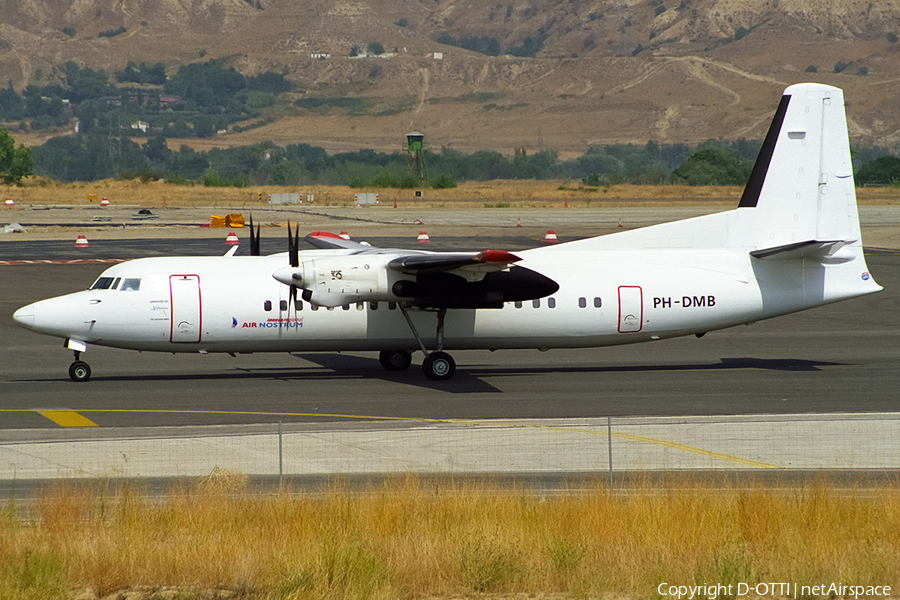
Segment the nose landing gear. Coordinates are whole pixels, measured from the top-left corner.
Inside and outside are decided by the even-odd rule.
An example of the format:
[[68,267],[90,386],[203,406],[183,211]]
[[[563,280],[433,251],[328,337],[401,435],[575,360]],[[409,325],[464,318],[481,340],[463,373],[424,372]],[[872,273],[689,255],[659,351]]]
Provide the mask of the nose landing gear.
[[69,367],[68,373],[71,379],[76,382],[81,382],[89,380],[91,373],[90,367],[87,363],[80,360],[80,351],[74,351],[75,360]]

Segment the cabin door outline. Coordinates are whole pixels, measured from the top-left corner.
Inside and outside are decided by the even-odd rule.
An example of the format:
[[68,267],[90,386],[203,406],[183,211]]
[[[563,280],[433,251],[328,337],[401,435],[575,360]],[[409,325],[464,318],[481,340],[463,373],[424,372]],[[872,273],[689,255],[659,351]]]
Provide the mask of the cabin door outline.
[[618,286],[618,305],[619,309],[618,330],[619,333],[636,333],[642,331],[643,319],[643,295],[641,286]]
[[170,292],[170,313],[171,317],[170,338],[170,343],[197,343],[201,342],[202,322],[202,304],[199,275],[194,274],[177,274],[169,276]]

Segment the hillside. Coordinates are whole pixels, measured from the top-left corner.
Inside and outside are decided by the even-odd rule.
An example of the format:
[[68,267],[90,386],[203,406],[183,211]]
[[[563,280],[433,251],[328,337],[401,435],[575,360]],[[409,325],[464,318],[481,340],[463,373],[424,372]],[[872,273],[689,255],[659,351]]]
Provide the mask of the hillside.
[[[60,76],[57,67],[69,59],[94,69],[121,70],[128,61],[164,62],[170,74],[183,64],[221,58],[247,76],[269,71],[283,73],[297,88],[284,99],[358,97],[367,99],[360,111],[333,108],[301,109],[286,101],[268,109],[270,124],[240,133],[190,143],[198,147],[245,144],[268,139],[284,144],[301,141],[335,150],[368,147],[389,151],[401,148],[404,134],[413,128],[424,132],[431,147],[449,146],[462,150],[550,147],[565,153],[582,153],[590,144],[648,141],[697,143],[709,138],[762,137],[782,88],[792,83],[813,80],[845,88],[853,143],[900,147],[900,41],[900,0],[539,0],[496,3],[473,0],[287,0],[122,0],[112,4],[98,0],[21,0],[0,4],[0,77],[20,90],[30,83],[48,84]],[[362,51],[375,40],[394,56],[348,58],[354,45]],[[16,139],[35,144],[58,132],[16,133]],[[847,65],[841,73],[833,73],[837,62]]]

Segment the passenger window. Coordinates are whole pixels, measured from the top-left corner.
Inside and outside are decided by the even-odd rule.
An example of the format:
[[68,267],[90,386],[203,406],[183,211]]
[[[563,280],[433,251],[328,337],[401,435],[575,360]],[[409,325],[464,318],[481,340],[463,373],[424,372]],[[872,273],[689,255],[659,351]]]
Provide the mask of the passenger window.
[[342,310],[347,311],[351,310],[350,309],[350,305],[348,304],[346,304],[342,306]]
[[281,300],[279,304],[280,311],[284,312],[288,310],[288,301],[286,300]]
[[556,302],[555,298],[550,297],[552,298],[548,298],[547,302],[548,308],[552,309],[556,307]]
[[587,305],[587,301],[585,297],[580,297],[578,300],[578,304],[579,308],[586,308]]
[[120,291],[140,291],[140,286],[141,280],[137,278],[127,278],[122,281]]
[[272,302],[268,300],[267,300],[265,301],[264,302],[264,311],[268,312],[272,310]]
[[303,302],[300,300],[296,300],[295,299],[294,304],[295,311],[302,311],[303,309]]
[[378,303],[376,302],[370,302],[370,308],[372,311],[376,311],[378,308]]
[[540,308],[541,304],[539,297],[538,299],[534,299],[532,302],[533,308]]
[[395,310],[397,306],[396,302],[391,301],[389,302],[388,303],[388,309],[391,310]]
[[514,304],[515,308],[519,309],[522,308],[523,304],[522,301],[515,301]]
[[364,307],[365,303],[363,302],[357,302],[356,305],[357,310],[360,311],[364,310]]
[[599,308],[602,306],[602,302],[600,297],[595,297],[593,303],[594,301],[594,306],[595,308]]
[[319,308],[319,306],[311,303],[311,310],[313,311],[317,311]]

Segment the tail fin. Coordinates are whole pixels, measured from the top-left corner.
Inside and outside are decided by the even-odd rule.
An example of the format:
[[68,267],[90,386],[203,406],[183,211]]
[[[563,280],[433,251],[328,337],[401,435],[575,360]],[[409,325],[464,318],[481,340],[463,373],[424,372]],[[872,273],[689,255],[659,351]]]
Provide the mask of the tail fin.
[[784,93],[740,202],[729,246],[749,248],[757,258],[793,258],[818,254],[829,255],[848,245],[860,244],[860,232],[843,97],[841,89],[825,85],[806,83],[788,87]]
[[[786,89],[729,229],[729,249],[749,252],[757,280],[767,281],[763,295],[776,313],[794,310],[801,306],[784,293],[791,289],[801,294],[803,304],[809,306],[845,299],[881,290],[867,271],[862,245],[843,96],[841,89],[819,84],[807,83],[790,86]],[[791,301],[780,304],[772,299],[780,294]]]

